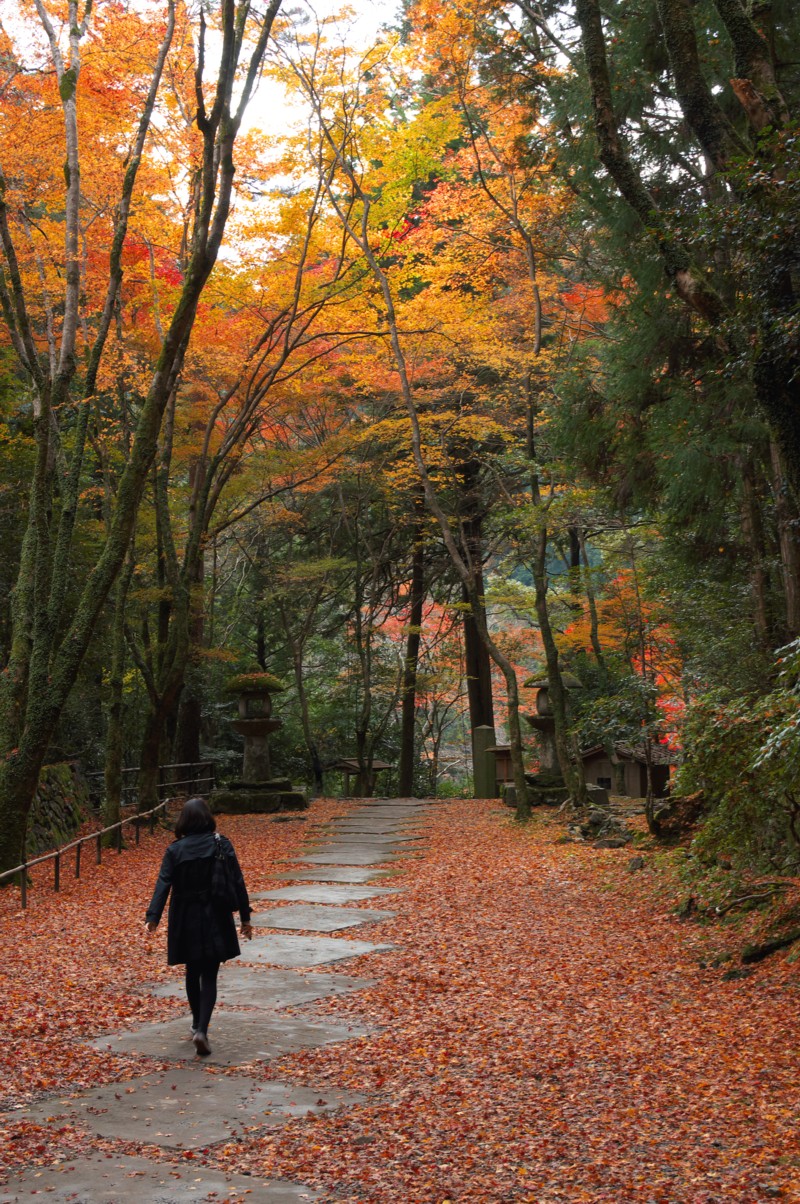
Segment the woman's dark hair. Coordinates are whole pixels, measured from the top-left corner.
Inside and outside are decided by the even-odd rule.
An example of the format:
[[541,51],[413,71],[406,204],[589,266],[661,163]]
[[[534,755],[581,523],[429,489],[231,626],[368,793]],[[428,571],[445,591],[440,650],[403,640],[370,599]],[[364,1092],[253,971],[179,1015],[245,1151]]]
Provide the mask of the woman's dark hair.
[[175,827],[175,835],[177,840],[186,836],[216,831],[216,822],[205,800],[199,797],[194,797],[185,802]]

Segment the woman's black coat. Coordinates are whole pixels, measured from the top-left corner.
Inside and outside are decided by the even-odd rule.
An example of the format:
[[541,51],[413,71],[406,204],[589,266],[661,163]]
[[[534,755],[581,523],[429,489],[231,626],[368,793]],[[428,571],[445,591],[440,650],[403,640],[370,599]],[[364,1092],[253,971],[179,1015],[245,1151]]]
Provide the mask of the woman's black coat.
[[[165,852],[155,889],[146,914],[147,922],[159,922],[168,896],[171,892],[168,916],[168,937],[167,942],[168,964],[172,965],[201,960],[224,961],[240,955],[240,948],[232,912],[213,899],[210,891],[212,868],[216,847],[214,832],[184,836],[170,845]],[[242,923],[249,923],[251,912],[248,895],[233,845],[226,837],[220,837],[223,850],[230,859]]]

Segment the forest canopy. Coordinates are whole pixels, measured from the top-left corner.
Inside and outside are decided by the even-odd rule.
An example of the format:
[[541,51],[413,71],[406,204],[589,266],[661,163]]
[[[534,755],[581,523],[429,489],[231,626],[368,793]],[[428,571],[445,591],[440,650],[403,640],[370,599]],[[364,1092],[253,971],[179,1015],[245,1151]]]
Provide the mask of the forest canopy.
[[585,750],[631,748],[646,766],[648,817],[653,821],[653,766],[673,763],[672,792],[703,798],[698,850],[788,871],[798,865],[800,608],[800,15],[791,1],[679,0],[532,2],[405,0],[367,46],[352,15],[238,0],[21,0],[0,31],[0,873],[20,863],[42,765],[70,758],[98,777],[106,820],[119,816],[124,768],[137,767],[140,809],[155,801],[160,765],[213,760],[221,779],[238,771],[230,680],[277,680],[272,755],[281,772],[316,794],[341,758],[354,760],[361,791],[374,791],[376,763],[392,766],[379,789],[402,796],[473,791],[473,729],[489,728],[508,753],[518,816],[527,816],[542,752],[528,717],[544,681],[553,715],[556,768],[575,807],[586,805]]

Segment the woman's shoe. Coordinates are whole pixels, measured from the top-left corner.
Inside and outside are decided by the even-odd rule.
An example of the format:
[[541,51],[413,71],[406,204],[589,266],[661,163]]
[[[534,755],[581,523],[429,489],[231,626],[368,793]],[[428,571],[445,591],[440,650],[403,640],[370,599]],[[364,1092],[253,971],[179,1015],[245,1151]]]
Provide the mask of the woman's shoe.
[[198,1054],[202,1056],[206,1056],[212,1053],[206,1034],[199,1030],[194,1033],[192,1040]]

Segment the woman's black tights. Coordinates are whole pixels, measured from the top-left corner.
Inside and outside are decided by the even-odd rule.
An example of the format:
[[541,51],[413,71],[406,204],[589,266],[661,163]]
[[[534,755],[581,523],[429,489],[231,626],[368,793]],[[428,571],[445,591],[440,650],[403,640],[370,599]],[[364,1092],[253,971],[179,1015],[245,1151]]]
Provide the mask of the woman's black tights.
[[185,983],[187,996],[193,1019],[193,1029],[206,1034],[217,997],[217,978],[220,962],[209,960],[197,960],[186,963]]

